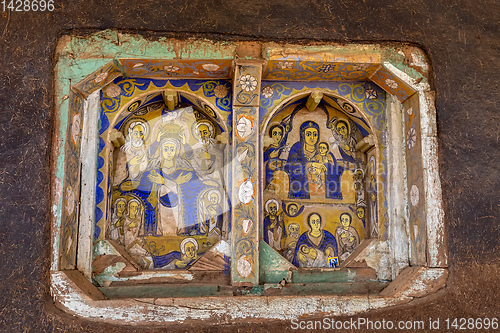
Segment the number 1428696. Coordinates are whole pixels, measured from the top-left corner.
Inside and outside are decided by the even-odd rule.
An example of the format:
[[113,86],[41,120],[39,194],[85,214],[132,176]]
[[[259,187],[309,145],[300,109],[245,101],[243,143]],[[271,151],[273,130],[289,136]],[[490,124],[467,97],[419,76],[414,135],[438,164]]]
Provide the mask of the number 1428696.
[[55,8],[54,0],[1,0],[0,5],[3,11],[14,11],[18,12],[29,11],[53,11]]

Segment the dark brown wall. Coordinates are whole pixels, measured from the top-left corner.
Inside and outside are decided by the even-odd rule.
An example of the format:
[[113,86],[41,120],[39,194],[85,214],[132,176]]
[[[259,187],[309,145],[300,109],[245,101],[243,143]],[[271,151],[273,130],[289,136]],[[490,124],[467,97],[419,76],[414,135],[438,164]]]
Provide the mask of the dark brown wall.
[[[498,85],[500,38],[500,8],[494,0],[453,1],[399,0],[356,1],[352,0],[317,1],[289,0],[258,1],[198,0],[185,1],[165,0],[155,4],[151,1],[115,0],[105,4],[99,1],[70,1],[56,0],[56,10],[51,13],[0,13],[0,282],[0,331],[11,332],[81,331],[96,332],[126,332],[135,330],[86,322],[66,315],[53,307],[48,292],[49,232],[48,228],[49,204],[49,166],[53,101],[52,77],[53,57],[58,36],[71,31],[78,33],[114,28],[146,34],[168,34],[179,37],[195,34],[217,39],[244,38],[297,42],[308,40],[335,41],[401,41],[415,43],[427,51],[433,66],[437,105],[441,174],[447,226],[451,276],[447,288],[436,295],[405,306],[372,313],[370,319],[403,320],[456,317],[485,317],[500,316],[498,284],[500,280],[498,211],[500,118]],[[238,327],[241,331],[284,330],[289,324],[269,322],[252,326]],[[229,328],[225,326],[211,329],[217,331]]]

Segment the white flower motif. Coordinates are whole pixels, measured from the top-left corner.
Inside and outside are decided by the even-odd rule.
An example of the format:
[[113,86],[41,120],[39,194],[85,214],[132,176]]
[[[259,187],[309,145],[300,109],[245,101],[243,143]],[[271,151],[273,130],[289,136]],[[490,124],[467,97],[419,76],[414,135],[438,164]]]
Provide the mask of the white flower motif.
[[413,111],[411,107],[407,109],[407,113],[408,115],[412,115],[413,113]]
[[65,206],[67,214],[70,215],[73,213],[75,206],[75,196],[71,186],[69,184],[68,186],[66,195],[67,197],[66,204]]
[[242,220],[243,233],[246,235],[249,231],[253,224],[253,221],[250,219],[246,218]]
[[238,135],[243,139],[244,139],[253,133],[253,125],[252,120],[244,116],[241,116],[238,120],[236,127]]
[[363,71],[367,70],[370,66],[370,64],[369,64],[363,63],[365,64],[353,64],[352,66],[352,70],[355,71]]
[[215,64],[206,63],[208,64],[202,64],[203,69],[205,69],[207,71],[217,71],[219,68],[219,66]]
[[247,179],[239,186],[238,195],[239,200],[244,204],[247,204],[251,202],[253,197],[254,193],[253,185],[249,178]]
[[240,276],[244,277],[245,278],[249,276],[252,272],[252,269],[251,264],[245,256],[242,256],[238,259],[237,264],[237,270]]
[[393,89],[397,89],[399,87],[397,82],[391,79],[386,79],[385,81],[386,85]]
[[180,68],[176,66],[170,65],[166,66],[164,66],[164,70],[170,72],[175,72],[179,70]]
[[415,185],[413,185],[411,189],[410,195],[412,206],[417,206],[419,202],[419,188]]
[[97,84],[103,81],[108,77],[108,73],[106,72],[104,72],[99,74],[95,77],[94,82]]
[[274,92],[273,88],[270,86],[265,86],[262,90],[262,94],[265,98],[269,98],[273,96]]
[[411,128],[410,128],[407,134],[407,146],[410,151],[414,146],[415,146],[417,137],[416,136],[416,131],[413,127]]
[[134,63],[133,68],[143,67],[144,65],[145,64],[140,62],[135,64]]
[[249,74],[247,74],[242,76],[241,76],[239,80],[239,84],[241,85],[241,88],[247,92],[253,91],[256,89],[257,85],[257,81],[254,77]]
[[80,138],[80,129],[81,121],[80,114],[74,114],[73,119],[71,133],[73,140],[73,141],[75,144],[77,143],[79,138]]
[[280,69],[291,69],[293,68],[294,62],[285,61],[276,65]]

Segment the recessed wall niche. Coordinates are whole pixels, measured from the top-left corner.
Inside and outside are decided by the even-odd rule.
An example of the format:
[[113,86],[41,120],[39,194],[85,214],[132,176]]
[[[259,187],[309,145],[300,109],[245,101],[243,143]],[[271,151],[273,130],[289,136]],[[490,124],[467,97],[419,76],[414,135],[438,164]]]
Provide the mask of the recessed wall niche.
[[[446,250],[437,162],[434,105],[425,55],[419,48],[398,44],[383,46],[362,44],[297,46],[260,43],[163,40],[152,42],[139,37],[107,31],[89,38],[67,37],[61,39],[56,70],[57,122],[54,175],[53,251],[51,281],[55,302],[67,311],[96,320],[156,324],[181,320],[203,320],[205,314],[228,316],[234,297],[245,298],[247,314],[254,317],[290,319],[320,310],[329,314],[356,313],[404,302],[429,293],[446,282]],[[121,59],[110,40],[127,38],[127,54],[143,53]],[[99,42],[99,53],[80,55],[75,46]],[[408,48],[421,65],[408,66],[402,47]],[[303,309],[301,294],[318,302],[315,309]],[[176,304],[173,309],[160,306],[173,297]],[[175,308],[195,305],[189,315]],[[133,306],[140,297],[141,311]],[[422,285],[418,292],[407,286]],[[279,309],[267,305],[280,301]],[[284,305],[282,296],[290,296]]]

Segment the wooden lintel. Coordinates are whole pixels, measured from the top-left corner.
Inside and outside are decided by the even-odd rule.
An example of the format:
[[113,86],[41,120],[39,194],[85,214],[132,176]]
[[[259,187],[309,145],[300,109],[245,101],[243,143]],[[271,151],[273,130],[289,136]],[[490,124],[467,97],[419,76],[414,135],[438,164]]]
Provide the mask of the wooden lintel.
[[311,112],[315,110],[321,101],[323,97],[323,93],[319,92],[312,92],[309,97],[306,103],[306,105],[307,109]]
[[168,109],[171,111],[175,109],[179,101],[178,94],[176,91],[164,91],[162,95],[164,100],[164,102]]

